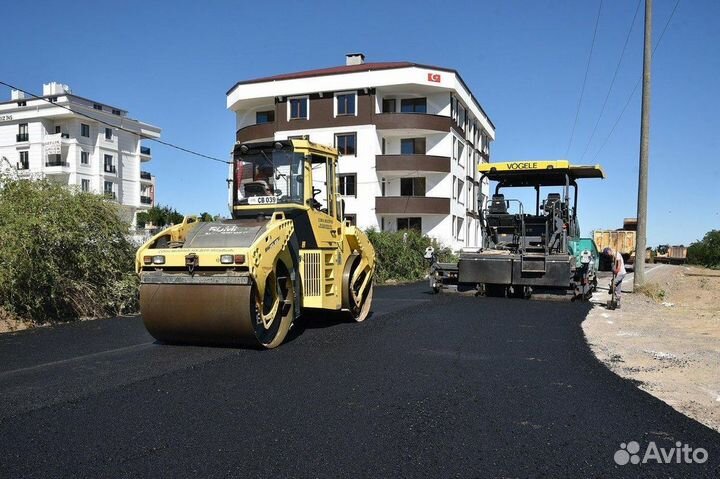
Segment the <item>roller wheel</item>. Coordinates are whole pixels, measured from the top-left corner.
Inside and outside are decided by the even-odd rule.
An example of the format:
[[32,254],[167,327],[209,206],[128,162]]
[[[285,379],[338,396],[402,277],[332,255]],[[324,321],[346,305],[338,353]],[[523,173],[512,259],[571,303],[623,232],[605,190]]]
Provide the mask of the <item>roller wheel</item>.
[[279,346],[284,340],[291,326],[294,315],[294,288],[289,273],[282,263],[278,263],[278,267],[266,279],[263,297],[259,297],[258,290],[254,288],[253,295],[255,299],[251,307],[251,311],[255,333],[258,343],[263,347],[269,349]]
[[[373,293],[373,286],[372,277],[367,279],[368,271],[357,272],[357,267],[354,267],[350,275],[350,280],[348,283],[349,291],[348,295],[350,304],[350,316],[356,322],[363,322],[368,316],[371,308]],[[360,291],[364,283],[366,283],[364,291]]]

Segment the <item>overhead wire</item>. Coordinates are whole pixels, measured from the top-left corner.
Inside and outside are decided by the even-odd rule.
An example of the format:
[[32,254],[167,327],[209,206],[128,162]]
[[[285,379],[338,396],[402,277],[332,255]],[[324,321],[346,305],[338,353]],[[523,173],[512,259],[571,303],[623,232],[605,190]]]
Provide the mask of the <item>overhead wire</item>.
[[591,46],[589,53],[579,99],[568,145],[566,151],[565,155],[567,158],[573,141],[578,120],[587,80],[589,69],[596,40],[597,33],[603,2],[603,0],[600,0],[598,11],[595,23]]
[[75,114],[97,122],[137,136],[144,140],[152,141],[184,152],[193,155],[210,160],[227,164],[232,162],[208,155],[168,142],[133,131],[123,127],[71,108],[65,105],[59,104],[50,100],[49,98],[43,97],[0,80],[0,84],[23,93],[37,99],[43,100],[53,105],[69,111]]
[[640,7],[642,0],[638,0],[634,15],[629,27],[628,32],[620,56],[607,92],[605,97],[599,114],[592,131],[587,143],[581,156],[580,161],[584,158],[593,139],[606,108],[610,96],[625,54],[629,41]]
[[[595,162],[615,130],[628,107],[638,88],[642,80],[642,75],[637,81],[626,102],[623,108],[614,123],[610,131],[602,143],[599,149],[593,157],[593,162]],[[680,0],[676,0],[676,2],[671,13],[666,22],[651,53],[651,57],[653,58],[662,40],[675,13],[680,2]]]

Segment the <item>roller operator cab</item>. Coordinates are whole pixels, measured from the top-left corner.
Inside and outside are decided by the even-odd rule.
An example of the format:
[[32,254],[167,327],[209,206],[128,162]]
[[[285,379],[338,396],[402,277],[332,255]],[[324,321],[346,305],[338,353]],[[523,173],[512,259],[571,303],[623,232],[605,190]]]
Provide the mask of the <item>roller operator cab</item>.
[[302,314],[316,317],[327,311],[342,311],[356,321],[363,321],[370,313],[375,265],[374,249],[363,232],[343,220],[343,205],[338,194],[337,167],[338,154],[336,150],[303,139],[262,143],[237,144],[233,151],[232,174],[232,219],[215,222],[198,222],[193,216],[157,234],[137,251],[136,265],[140,278],[140,308],[146,328],[157,339],[165,342],[243,344],[272,348],[282,344],[294,320]]
[[[584,178],[605,178],[600,166],[574,166],[565,161],[523,161],[525,162],[485,163],[479,165],[482,183],[486,179],[496,183],[494,192],[479,213],[484,231],[482,248],[473,252],[462,252],[458,265],[458,283],[470,285],[489,295],[528,297],[534,289],[572,290],[575,297],[589,297],[598,282],[595,276],[600,256],[592,239],[581,237],[577,218],[578,192],[577,180]],[[518,188],[533,188],[535,197],[534,208],[530,209],[512,194]]]

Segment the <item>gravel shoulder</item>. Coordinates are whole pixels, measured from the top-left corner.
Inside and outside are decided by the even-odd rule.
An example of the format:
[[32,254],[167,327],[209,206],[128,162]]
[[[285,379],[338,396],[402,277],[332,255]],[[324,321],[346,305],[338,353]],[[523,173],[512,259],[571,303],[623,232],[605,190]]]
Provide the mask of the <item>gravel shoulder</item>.
[[[601,289],[593,297],[594,306],[582,325],[587,341],[597,358],[615,373],[636,383],[639,388],[653,395],[682,413],[720,432],[720,272],[694,267],[662,265],[646,272],[647,285],[650,293],[623,294],[622,310],[606,310],[608,279],[600,282]],[[624,292],[632,287],[632,276],[624,281]]]

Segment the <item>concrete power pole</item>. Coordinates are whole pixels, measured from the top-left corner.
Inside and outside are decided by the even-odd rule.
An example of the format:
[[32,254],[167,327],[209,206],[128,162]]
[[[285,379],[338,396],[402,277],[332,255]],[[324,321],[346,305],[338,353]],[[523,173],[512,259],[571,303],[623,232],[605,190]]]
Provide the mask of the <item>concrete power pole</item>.
[[637,227],[634,272],[634,288],[643,285],[645,281],[645,255],[647,239],[647,204],[649,153],[650,119],[650,98],[651,76],[652,42],[652,0],[645,0],[644,58],[643,63],[641,122],[641,134],[639,164],[638,196],[637,209]]

